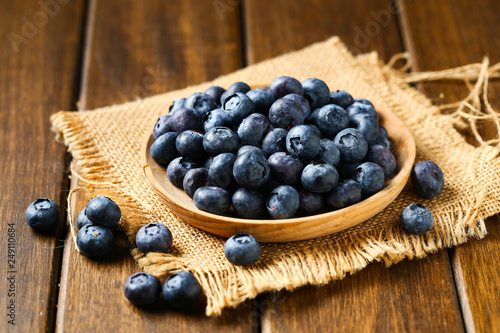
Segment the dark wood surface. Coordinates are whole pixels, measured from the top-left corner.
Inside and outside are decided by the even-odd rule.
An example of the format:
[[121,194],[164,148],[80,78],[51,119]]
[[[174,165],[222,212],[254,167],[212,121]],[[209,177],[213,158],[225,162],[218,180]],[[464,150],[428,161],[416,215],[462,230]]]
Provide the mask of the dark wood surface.
[[[224,0],[206,1],[97,1],[54,1],[44,22],[38,1],[0,2],[0,125],[2,157],[0,207],[2,250],[1,268],[7,278],[8,223],[14,223],[16,230],[16,326],[9,325],[4,315],[0,331],[87,331],[254,332],[388,331],[491,332],[500,331],[500,272],[500,230],[497,217],[487,220],[489,234],[483,241],[474,240],[450,250],[441,251],[421,260],[405,261],[387,269],[374,263],[359,273],[324,287],[305,287],[293,292],[268,293],[226,312],[218,319],[205,318],[202,303],[187,313],[173,312],[162,307],[141,309],[131,306],[122,295],[123,282],[138,268],[128,253],[129,244],[123,235],[118,235],[118,245],[110,258],[91,261],[76,252],[64,227],[50,234],[35,233],[23,222],[26,205],[39,197],[48,196],[59,202],[63,213],[69,183],[67,179],[68,160],[63,146],[53,140],[48,117],[58,109],[86,109],[133,100],[208,80],[250,64],[338,35],[354,54],[376,50],[386,62],[394,54],[409,50],[415,65],[412,70],[437,70],[479,61],[488,54],[492,63],[499,61],[500,37],[500,4],[492,0],[468,1],[389,1],[297,1]],[[460,81],[417,85],[436,103],[456,101],[468,93]],[[2,309],[8,305],[8,280],[0,281]],[[494,107],[499,107],[498,83],[493,83],[489,95]],[[23,27],[27,20],[39,24],[35,32]],[[16,50],[10,32],[22,37]],[[76,213],[86,204],[75,200]],[[491,128],[485,127],[482,131],[493,136]]]

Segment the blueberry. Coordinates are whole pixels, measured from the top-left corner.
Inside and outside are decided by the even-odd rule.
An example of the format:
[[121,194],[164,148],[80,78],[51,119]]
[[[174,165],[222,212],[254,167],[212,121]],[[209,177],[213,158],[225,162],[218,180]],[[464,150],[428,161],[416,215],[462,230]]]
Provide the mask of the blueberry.
[[374,108],[374,106],[369,100],[362,98],[357,98],[355,99],[354,100],[355,104],[356,103],[365,105],[370,106],[373,108]]
[[366,162],[359,165],[355,171],[353,177],[354,180],[360,184],[363,197],[368,197],[380,191],[383,187],[385,179],[384,172],[382,168],[376,164],[371,162]]
[[93,224],[92,221],[89,220],[86,214],[86,206],[85,208],[81,210],[77,218],[77,225],[78,229],[80,229],[84,226],[88,224]]
[[359,113],[354,115],[350,119],[350,127],[355,128],[362,133],[366,140],[368,144],[372,144],[375,142],[378,135],[378,125],[371,115],[364,113]]
[[417,203],[418,204],[411,204],[404,208],[400,215],[399,221],[404,229],[408,232],[414,234],[422,234],[432,229],[434,222],[433,214],[430,210],[421,204]]
[[300,82],[294,78],[286,76],[281,76],[272,82],[269,88],[270,91],[276,99],[278,99],[288,94],[294,93],[299,95],[303,95],[303,88]]
[[183,189],[183,181],[186,174],[189,170],[200,167],[199,165],[193,161],[187,158],[181,157],[176,158],[168,165],[166,173],[167,173],[167,177],[173,185],[179,188]]
[[306,125],[300,125],[292,128],[288,133],[286,139],[286,146],[287,150],[292,156],[297,157],[303,161],[307,162],[313,159],[318,153],[320,149],[320,138],[316,131],[310,126]]
[[262,156],[266,158],[266,156],[262,150],[255,146],[247,145],[243,145],[245,146],[242,146],[238,149],[237,156],[239,156],[245,153],[250,151],[255,152],[262,155]]
[[298,159],[284,152],[278,152],[271,155],[268,160],[271,172],[271,177],[277,181],[283,184],[288,185],[295,185],[299,183],[302,172],[304,166],[302,162]]
[[351,179],[357,167],[362,163],[358,162],[357,162],[352,164],[344,163],[339,163],[336,167],[337,170],[339,174],[339,179],[344,180]]
[[385,177],[387,178],[395,172],[396,168],[396,160],[393,154],[386,148],[380,145],[373,145],[369,147],[369,148],[364,160],[368,162],[372,162],[377,164],[383,169]]
[[160,295],[161,291],[161,284],[158,278],[153,275],[143,272],[139,272],[130,276],[126,281],[124,287],[124,295],[132,304],[140,306],[147,305],[151,304],[157,301]]
[[348,128],[339,132],[335,137],[333,141],[336,143],[339,149],[342,163],[351,164],[362,160],[365,156],[367,152],[368,148],[367,142],[362,133],[355,129]]
[[257,146],[261,146],[263,140],[265,136],[269,130],[269,120],[263,115],[259,113],[254,113],[245,118],[241,123],[238,128],[237,133],[242,143],[249,145]]
[[223,110],[221,109],[214,109],[206,114],[203,119],[203,128],[205,133],[210,131],[213,128],[218,126],[222,126],[226,127],[230,125],[226,120],[223,114]]
[[237,157],[233,167],[233,174],[237,183],[241,186],[252,189],[256,189],[266,183],[270,177],[270,168],[267,159],[259,153],[249,151]]
[[338,147],[333,141],[326,139],[321,139],[320,144],[320,149],[318,153],[314,158],[314,162],[319,163],[327,163],[333,166],[337,166],[340,161],[340,152]]
[[245,94],[251,90],[251,89],[246,83],[242,82],[235,82],[221,95],[220,99],[221,105],[224,105],[226,99],[230,96],[237,93],[241,93]]
[[222,95],[225,91],[225,89],[219,86],[212,86],[208,88],[207,88],[204,93],[210,96],[216,101],[218,105],[222,105],[221,104],[220,100]]
[[349,179],[350,180],[344,180],[339,182],[337,186],[330,192],[326,196],[327,204],[336,209],[340,209],[354,204],[360,202],[362,198],[362,192],[360,184],[353,180]]
[[252,235],[245,233],[238,233],[227,240],[224,246],[224,253],[227,260],[233,264],[238,265],[249,265],[256,262],[260,258],[261,250],[259,242]]
[[386,128],[380,125],[378,126],[379,130],[379,135],[384,136],[382,137],[388,138],[388,134],[387,129],[384,129]]
[[290,94],[283,96],[284,99],[288,99],[292,100],[298,104],[302,109],[304,117],[304,120],[308,118],[311,111],[311,107],[307,99],[301,95],[295,94]]
[[373,107],[367,104],[363,104],[356,102],[355,103],[348,107],[346,110],[348,114],[351,119],[355,114],[364,113],[370,115],[373,119],[375,123],[378,123],[379,119],[379,115],[378,114]]
[[169,114],[171,115],[177,110],[184,107],[184,106],[186,99],[187,98],[181,98],[176,100],[175,100],[171,106],[169,108]]
[[192,109],[182,108],[177,109],[175,113],[171,115],[170,121],[170,125],[173,131],[177,133],[180,133],[186,130],[191,130],[200,131],[202,128],[201,120]]
[[229,211],[231,204],[231,194],[222,188],[210,186],[205,186],[197,189],[194,194],[193,199],[195,206],[199,209],[207,212],[216,214],[221,215]]
[[383,146],[388,149],[390,150],[391,142],[385,137],[379,134],[375,140],[374,144]]
[[256,89],[250,91],[246,93],[249,98],[254,102],[255,108],[255,112],[262,114],[266,116],[268,115],[269,110],[271,106],[275,101],[274,97],[269,91],[265,91],[261,89]]
[[339,106],[331,104],[329,104],[322,107],[316,114],[314,119],[314,123],[324,137],[329,138],[334,138],[337,133],[344,129],[348,127],[349,123],[349,117],[346,111]]
[[89,220],[98,225],[106,227],[112,227],[118,224],[121,217],[121,211],[118,205],[114,201],[109,198],[105,196],[97,196],[89,201],[86,208],[86,213]]
[[113,245],[114,241],[114,237],[110,229],[106,227],[95,225],[87,224],[78,232],[77,237],[77,245],[80,251],[85,255],[89,257],[96,257],[103,256],[111,252]]
[[223,105],[223,110],[222,112],[224,120],[229,123],[235,125],[239,124],[243,119],[247,117],[255,111],[255,106],[252,100],[248,96],[243,93],[237,93],[228,97],[225,101]]
[[324,195],[321,193],[317,193],[309,192],[303,189],[298,191],[299,195],[299,201],[300,199],[299,205],[298,212],[305,216],[312,215],[316,214],[320,212],[324,209],[325,205]]
[[276,100],[272,105],[269,111],[269,120],[272,125],[276,127],[284,128],[288,129],[294,126],[303,124],[305,119],[302,107],[298,103],[291,99],[282,98]]
[[288,131],[282,128],[275,128],[267,133],[263,140],[262,149],[265,154],[269,156],[277,152],[286,152],[286,138]]
[[171,119],[170,120],[171,116],[169,115],[162,115],[164,116],[160,116],[155,124],[152,134],[152,135],[155,140],[160,136],[165,133],[173,131],[170,123]]
[[179,134],[176,139],[175,146],[177,150],[182,156],[198,161],[204,160],[206,157],[206,153],[204,149],[203,144],[204,135],[198,132],[190,130],[186,130]]
[[187,98],[184,105],[185,108],[193,109],[196,115],[201,118],[208,112],[214,109],[218,106],[216,101],[212,97],[207,94],[203,93],[194,93]]
[[186,194],[191,198],[193,198],[194,194],[197,189],[201,187],[206,186],[208,177],[208,172],[206,168],[196,168],[188,171],[185,176],[183,180],[183,188]]
[[209,168],[213,161],[213,156],[209,156],[205,161],[203,165],[204,168],[208,171]]
[[233,166],[236,159],[236,155],[229,153],[223,153],[214,157],[211,165],[208,171],[208,184],[216,186],[226,189],[228,189],[235,184],[235,180],[233,174]]
[[167,166],[174,158],[178,156],[178,152],[176,146],[177,132],[168,132],[158,137],[153,143],[150,148],[150,154],[153,159],[159,164],[163,166]]
[[223,153],[233,153],[233,154],[237,152],[240,141],[237,134],[229,128],[221,126],[216,126],[206,133],[205,134],[203,140],[203,144],[205,151],[211,155],[217,155]]
[[171,275],[164,284],[162,290],[162,296],[167,305],[176,309],[184,309],[193,305],[198,299],[201,293],[201,287],[197,279],[191,273],[184,271],[180,271]]
[[320,193],[329,192],[337,185],[339,177],[338,173],[334,167],[330,164],[324,163],[319,164],[310,164],[305,167],[301,175],[301,184],[307,191]]
[[265,203],[265,197],[262,193],[244,188],[240,188],[235,191],[232,197],[232,205],[234,209],[239,216],[243,218],[255,219],[261,217],[266,214]]
[[353,98],[350,94],[345,91],[338,90],[334,92],[331,92],[330,95],[329,104],[334,104],[339,106],[345,109],[354,103],[354,99]]
[[140,228],[136,235],[136,244],[139,250],[144,253],[151,252],[161,252],[165,253],[169,250],[173,243],[173,239],[171,231],[164,225],[160,223],[151,223]]
[[411,179],[413,186],[414,190],[421,196],[428,199],[435,197],[441,192],[444,186],[444,179],[442,171],[436,163],[426,160],[428,161],[422,161],[416,164],[413,168],[411,174]]
[[59,210],[58,206],[56,202],[48,198],[40,198],[30,204],[27,209],[25,214],[25,218],[29,226],[35,230],[40,231],[45,231],[54,229],[57,227],[59,220]]
[[283,185],[277,187],[269,193],[267,200],[266,206],[268,211],[272,218],[277,219],[284,219],[293,217],[299,206],[300,201],[298,192],[292,187],[287,185]]
[[324,81],[316,78],[309,78],[302,82],[303,91],[303,95],[309,102],[312,110],[322,107],[328,103],[330,98],[330,90]]

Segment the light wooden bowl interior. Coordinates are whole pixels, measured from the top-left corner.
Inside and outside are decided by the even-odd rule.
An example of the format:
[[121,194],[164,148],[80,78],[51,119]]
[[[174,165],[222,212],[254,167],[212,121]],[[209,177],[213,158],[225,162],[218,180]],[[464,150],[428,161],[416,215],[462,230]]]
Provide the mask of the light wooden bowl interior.
[[154,190],[168,207],[187,223],[211,233],[226,237],[230,237],[237,233],[242,232],[250,233],[262,242],[283,242],[310,239],[324,236],[338,232],[362,223],[388,206],[399,194],[403,189],[409,177],[415,158],[415,143],[408,129],[393,113],[387,110],[377,109],[380,116],[380,124],[387,129],[391,143],[391,149],[397,161],[397,174],[386,182],[382,190],[374,195],[354,205],[338,210],[311,216],[287,219],[273,220],[259,220],[245,219],[233,216],[223,216],[205,212],[198,209],[184,191],[172,185],[166,175],[166,171],[152,159],[149,153],[149,149],[154,140],[149,132],[145,138],[141,151],[143,167],[146,176]]

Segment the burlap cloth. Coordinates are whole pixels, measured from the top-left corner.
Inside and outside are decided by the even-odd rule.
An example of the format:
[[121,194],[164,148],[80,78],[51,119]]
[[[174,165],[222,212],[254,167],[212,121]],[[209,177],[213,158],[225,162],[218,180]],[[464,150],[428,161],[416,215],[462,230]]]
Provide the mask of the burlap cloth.
[[[326,41],[243,69],[210,82],[120,105],[106,107],[90,112],[58,112],[51,119],[55,130],[65,143],[72,154],[88,198],[105,193],[122,207],[123,217],[119,225],[127,234],[132,244],[139,228],[145,224],[160,221],[169,227],[174,236],[173,248],[168,254],[150,253],[145,255],[135,248],[130,251],[141,268],[150,273],[163,277],[177,270],[188,270],[197,277],[207,298],[206,315],[219,315],[224,307],[234,306],[265,291],[284,289],[290,290],[307,284],[320,285],[342,278],[348,273],[352,274],[375,260],[389,266],[404,259],[421,258],[442,248],[464,243],[470,237],[483,238],[486,233],[484,219],[500,212],[500,160],[497,156],[499,150],[487,145],[477,148],[468,144],[455,128],[451,116],[442,114],[428,99],[405,83],[400,74],[381,63],[375,53],[353,57],[338,38],[334,37]],[[422,199],[413,192],[409,182],[399,197],[385,210],[364,223],[339,233],[313,240],[285,243],[263,243],[260,261],[249,267],[234,266],[225,259],[223,252],[225,239],[197,229],[181,221],[162,203],[145,178],[139,152],[145,133],[150,133],[158,116],[168,113],[168,108],[174,100],[205,89],[213,84],[227,88],[234,81],[243,81],[256,86],[268,84],[281,75],[293,76],[300,81],[312,77],[322,78],[331,89],[345,90],[356,96],[366,98],[398,115],[413,134],[417,148],[417,161],[427,159],[435,161],[442,168],[445,179],[444,191],[436,198],[429,200]],[[423,235],[417,236],[406,233],[398,223],[398,216],[405,205],[420,201],[434,213],[435,224],[432,230]]]

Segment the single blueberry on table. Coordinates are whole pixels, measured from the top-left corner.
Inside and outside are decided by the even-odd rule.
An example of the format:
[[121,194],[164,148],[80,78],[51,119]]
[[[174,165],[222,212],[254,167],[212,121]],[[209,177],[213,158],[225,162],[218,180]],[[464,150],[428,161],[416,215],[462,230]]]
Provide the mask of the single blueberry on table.
[[300,202],[299,194],[296,189],[288,185],[283,185],[277,187],[269,193],[266,204],[268,211],[272,218],[277,219],[285,219],[293,217],[299,206]]
[[121,211],[118,205],[114,201],[109,198],[105,196],[97,196],[89,201],[86,208],[86,213],[88,218],[92,223],[97,224],[101,226],[108,227],[112,227],[118,224],[121,217]]
[[349,106],[346,110],[348,114],[351,118],[356,114],[362,113],[370,115],[373,119],[376,124],[379,120],[379,116],[374,107],[366,104],[363,104],[356,102]]
[[124,287],[124,295],[132,304],[140,306],[152,304],[158,300],[161,293],[161,284],[158,278],[148,273],[143,272],[139,272],[130,276],[126,281]]
[[324,195],[321,193],[317,193],[309,192],[303,189],[298,191],[299,195],[299,201],[300,199],[298,211],[301,215],[307,216],[316,214],[320,212],[324,209],[325,205]]
[[151,252],[160,252],[167,253],[171,246],[172,246],[173,240],[172,234],[168,227],[160,223],[151,223],[140,228],[136,235],[136,244],[139,250],[144,253]]
[[241,93],[245,94],[251,90],[251,89],[246,83],[242,82],[235,82],[221,95],[220,100],[220,104],[223,105],[228,97],[237,93]]
[[319,163],[326,163],[330,164],[335,167],[339,164],[340,160],[340,152],[338,146],[332,141],[328,139],[321,139],[320,144],[320,149],[318,153],[314,158],[314,162]]
[[57,203],[51,199],[47,198],[40,198],[31,203],[28,207],[25,214],[25,218],[29,226],[33,229],[37,231],[46,231],[51,230],[56,228],[59,222],[59,209]]
[[263,140],[262,146],[262,150],[268,157],[274,153],[279,152],[286,152],[286,137],[288,133],[287,129],[279,128],[274,128],[273,130],[269,131]]
[[382,168],[376,164],[371,162],[366,162],[359,165],[357,169],[354,172],[353,179],[360,184],[363,197],[368,197],[378,192],[382,189],[384,184],[385,178],[384,172]]
[[273,154],[268,158],[271,173],[271,177],[277,181],[285,185],[295,185],[300,183],[300,179],[304,166],[302,162],[298,159],[284,152],[277,152]]
[[203,119],[203,128],[205,133],[210,131],[213,128],[218,126],[222,126],[226,127],[230,125],[226,120],[223,114],[223,110],[221,109],[214,109],[206,114]]
[[348,128],[339,132],[335,137],[333,141],[336,143],[339,149],[341,158],[341,162],[345,164],[351,164],[362,160],[365,156],[368,150],[368,144],[362,133],[355,129]]
[[177,132],[168,132],[158,137],[153,143],[150,148],[150,154],[153,159],[159,164],[166,167],[171,161],[179,155],[176,146]]
[[200,131],[202,128],[202,124],[200,118],[195,114],[194,110],[182,107],[182,108],[176,110],[171,116],[170,121],[170,125],[173,131],[179,134],[180,133],[186,130],[191,130]]
[[302,107],[298,103],[291,99],[284,98],[280,98],[274,102],[269,110],[269,120],[271,124],[276,127],[283,128],[287,129],[304,123],[305,118]]
[[162,115],[164,116],[160,116],[155,124],[152,134],[152,135],[155,140],[160,136],[165,133],[173,131],[170,123],[171,119],[170,120],[171,116],[169,115]]
[[239,216],[243,218],[255,219],[264,216],[266,212],[265,203],[265,196],[260,192],[244,188],[240,188],[235,191],[232,197],[232,205],[234,209]]
[[206,152],[212,156],[217,155],[223,153],[231,153],[235,154],[237,152],[240,141],[237,134],[232,130],[226,127],[220,126],[216,126],[204,135],[203,141],[203,145]]
[[172,115],[176,110],[181,108],[185,106],[184,105],[186,100],[186,98],[182,98],[175,100],[171,106],[169,108],[169,115]]
[[400,215],[399,221],[404,229],[408,232],[414,234],[422,234],[432,229],[434,222],[433,214],[430,210],[421,204],[417,203],[418,204],[411,204],[404,208]]
[[261,146],[263,140],[265,136],[269,130],[269,121],[267,117],[259,113],[253,113],[244,119],[241,123],[238,128],[237,133],[242,143],[244,144],[256,146]]
[[316,131],[310,126],[306,125],[300,125],[292,128],[288,133],[286,139],[286,147],[288,152],[293,156],[298,158],[304,162],[308,162],[316,156],[320,150],[320,137]]
[[167,177],[173,185],[179,188],[183,189],[183,181],[185,176],[189,170],[200,167],[199,165],[193,161],[187,158],[182,157],[178,157],[173,160],[168,166],[166,171]]
[[84,226],[88,224],[93,224],[92,221],[89,220],[86,214],[86,207],[85,206],[80,212],[77,218],[77,225],[78,229],[80,229]]
[[207,94],[198,92],[191,95],[186,99],[184,106],[186,108],[193,109],[196,115],[201,118],[208,112],[214,109],[218,106],[216,101],[212,97]]
[[199,188],[207,185],[208,175],[208,170],[205,168],[196,168],[188,171],[185,176],[183,180],[183,188],[186,194],[191,198],[193,198],[195,191]]
[[207,182],[211,185],[220,187],[225,189],[229,189],[235,184],[235,180],[233,174],[233,166],[236,159],[236,155],[229,153],[223,153],[214,157],[211,165],[208,171],[208,178]]
[[260,89],[256,89],[250,91],[246,93],[249,98],[254,102],[255,108],[255,112],[268,116],[269,110],[271,106],[275,101],[274,96],[268,91]]
[[362,133],[366,140],[369,145],[375,142],[378,135],[378,125],[371,115],[364,113],[360,113],[353,115],[350,119],[350,127],[355,128]]
[[387,178],[395,172],[396,168],[396,160],[392,152],[385,147],[381,145],[371,145],[369,148],[364,160],[368,162],[372,162],[377,164],[383,169],[385,177]]
[[316,78],[310,78],[305,80],[301,83],[303,88],[303,95],[309,102],[312,110],[322,107],[328,103],[330,98],[330,90],[324,81]]
[[354,103],[354,99],[353,98],[349,93],[345,91],[338,90],[334,92],[331,92],[330,95],[329,104],[334,104],[339,106],[345,109]]
[[298,104],[302,109],[304,117],[304,120],[308,118],[311,111],[311,106],[306,98],[301,95],[295,94],[289,94],[282,97],[283,98],[292,100]]
[[337,185],[339,177],[338,173],[335,168],[331,164],[325,163],[319,164],[310,164],[306,166],[302,172],[301,177],[301,183],[304,189],[310,192],[321,193],[329,192]]
[[193,274],[185,271],[180,271],[171,275],[164,284],[162,290],[162,297],[168,306],[175,309],[184,309],[193,305],[198,299],[201,293],[201,286]]
[[344,129],[348,127],[349,123],[349,117],[347,113],[344,109],[339,106],[331,104],[328,104],[319,109],[315,115],[314,119],[314,123],[321,132],[322,136],[328,138],[334,138],[337,133]]
[[231,204],[231,194],[223,188],[211,186],[199,187],[194,194],[193,199],[195,206],[199,209],[207,212],[216,214],[221,215],[225,213],[230,210]]
[[181,132],[177,137],[175,144],[176,149],[181,155],[181,156],[189,158],[196,161],[201,161],[205,159],[206,155],[203,145],[203,141],[204,135],[198,132],[189,130]]
[[270,86],[269,90],[277,100],[288,94],[294,94],[303,95],[303,88],[300,82],[294,78],[287,76],[281,76],[273,81]]
[[114,236],[109,228],[97,225],[87,224],[80,229],[77,235],[77,245],[79,250],[85,255],[89,257],[96,257],[103,256],[111,252],[113,246],[114,240]]
[[362,193],[361,186],[355,181],[350,179],[348,180],[344,180],[339,182],[337,186],[330,192],[326,194],[326,200],[328,204],[332,207],[336,209],[340,209],[354,204],[360,202],[362,198]]
[[432,161],[426,160],[418,163],[414,166],[411,172],[411,179],[413,186],[414,190],[421,196],[428,199],[436,197],[442,190],[444,186],[444,177],[442,172],[438,165]]
[[220,100],[222,95],[225,91],[225,89],[219,86],[212,86],[208,88],[207,88],[204,93],[210,96],[215,100],[218,105],[222,105],[221,104]]
[[252,235],[245,233],[238,233],[227,240],[224,246],[224,253],[227,260],[233,264],[238,265],[249,265],[255,263],[259,259],[261,252],[260,244]]
[[250,189],[256,189],[265,184],[270,179],[270,167],[267,159],[261,153],[249,151],[237,157],[233,167],[233,174],[236,181],[240,186],[249,188]]
[[222,111],[223,119],[228,123],[234,125],[238,125],[243,119],[247,117],[251,114],[255,112],[255,107],[254,103],[246,94],[242,93],[237,93],[228,97],[224,102]]

